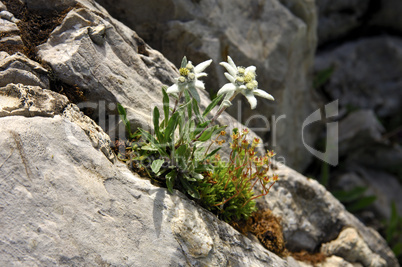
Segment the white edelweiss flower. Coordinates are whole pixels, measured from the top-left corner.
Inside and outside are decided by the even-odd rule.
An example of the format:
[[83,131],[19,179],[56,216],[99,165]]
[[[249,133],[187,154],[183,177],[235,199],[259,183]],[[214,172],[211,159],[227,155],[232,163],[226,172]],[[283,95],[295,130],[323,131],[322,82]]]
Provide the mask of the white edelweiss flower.
[[185,89],[189,90],[190,94],[199,102],[200,98],[196,89],[205,89],[204,83],[197,78],[208,76],[204,71],[211,63],[212,59],[203,62],[194,67],[191,61],[187,61],[186,57],[184,57],[182,63],[182,67],[179,69],[180,77],[176,78],[176,82],[165,91],[169,94],[177,94],[182,93]]
[[273,96],[269,94],[263,90],[257,88],[259,83],[256,80],[256,66],[250,66],[246,68],[242,67],[237,67],[229,55],[227,62],[222,62],[219,64],[226,68],[227,72],[224,73],[225,77],[231,82],[226,84],[218,91],[217,95],[226,94],[223,105],[228,107],[231,99],[239,93],[243,94],[247,99],[250,104],[252,110],[256,108],[257,102],[255,95],[261,97],[271,100],[274,100]]

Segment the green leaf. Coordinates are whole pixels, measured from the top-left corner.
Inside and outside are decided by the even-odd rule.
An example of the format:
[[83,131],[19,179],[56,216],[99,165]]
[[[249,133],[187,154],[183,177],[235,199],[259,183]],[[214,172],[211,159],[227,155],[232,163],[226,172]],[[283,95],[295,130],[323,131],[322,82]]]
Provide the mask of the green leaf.
[[196,128],[195,126],[194,128],[195,124],[192,120],[193,124],[193,126],[189,129],[192,129],[192,134],[191,132],[192,136],[191,134],[192,139],[202,131],[210,124],[211,120],[207,120],[209,121],[206,121],[202,123],[196,125]]
[[347,203],[355,201],[362,197],[363,195],[367,189],[367,187],[360,187],[358,186],[350,190],[333,191],[332,194],[340,201],[344,203]]
[[313,88],[318,88],[325,84],[330,78],[332,75],[336,67],[332,66],[328,68],[318,72],[315,76],[313,80]]
[[[187,108],[188,114],[187,114],[189,119],[193,118],[192,117],[192,108],[193,108],[191,104],[187,106]],[[188,92],[187,91],[187,90],[184,91],[185,97],[185,101],[188,102],[192,103],[191,97],[190,96]]]
[[188,101],[185,103],[179,106],[176,111],[178,111],[182,110],[186,107],[188,107],[191,103],[193,101],[189,100],[191,101]]
[[162,88],[163,98],[163,103],[164,119],[164,123],[166,128],[169,117],[169,105],[170,105],[169,101],[169,97],[164,88]]
[[368,197],[363,197],[349,205],[347,205],[347,207],[348,211],[353,212],[351,213],[356,212],[366,208],[372,204],[376,199],[376,196],[366,196]]
[[188,181],[189,178],[188,177],[186,178],[181,179],[181,182],[183,186],[186,190],[188,194],[192,197],[196,199],[199,199],[200,197],[198,190],[195,189]]
[[141,133],[142,137],[151,143],[158,151],[160,155],[164,156],[168,156],[168,154],[162,149],[160,144],[157,141],[151,134],[140,128],[138,129]]
[[205,159],[207,159],[211,157],[217,153],[221,148],[220,146],[219,148],[217,148],[211,152],[207,155],[206,155]]
[[129,120],[127,118],[127,114],[125,108],[119,103],[117,103],[117,109],[121,119],[122,119],[124,125],[129,134],[130,139],[131,137],[131,126]]
[[185,123],[186,125],[185,120],[185,118],[183,113],[181,110],[180,115],[178,118],[179,132],[179,141],[182,140],[183,137],[185,133]]
[[159,143],[163,143],[164,141],[163,135],[161,133],[159,127],[159,119],[160,115],[158,107],[155,106],[153,113],[153,118],[154,130],[157,138],[159,142]]
[[399,255],[400,257],[402,253],[402,243],[400,242],[399,242],[393,246],[392,249],[393,252],[398,259]]
[[213,167],[211,165],[205,164],[201,164],[195,168],[194,171],[198,173],[208,172],[209,171],[213,171]]
[[188,149],[187,144],[183,144],[176,149],[175,154],[176,160],[179,166],[182,170],[186,170],[188,168],[187,163],[187,162],[189,155],[190,154]]
[[168,191],[168,192],[173,193],[173,188],[177,174],[176,170],[172,170],[172,171],[167,174],[166,173],[165,179],[166,177],[166,183]]
[[397,228],[398,224],[399,217],[397,211],[396,207],[395,202],[392,202],[391,207],[391,215],[389,221],[387,225],[386,232],[386,238],[387,242],[390,242]]
[[208,115],[211,110],[215,107],[222,98],[224,96],[223,94],[221,95],[216,97],[208,106],[203,113],[203,115],[204,117]]
[[193,101],[193,109],[194,113],[199,121],[202,123],[205,121],[203,117],[201,116],[198,104],[196,100],[194,98]]
[[181,63],[181,68],[185,68],[186,67],[188,62],[187,63],[187,59],[186,56],[184,56]]
[[[178,120],[179,112],[175,112],[170,119],[169,118],[168,124],[165,131],[165,141],[167,142],[171,142],[172,140],[172,139],[171,135],[175,133],[174,132],[178,124]],[[171,145],[174,146],[174,144]]]
[[158,173],[160,169],[164,162],[164,160],[162,159],[156,159],[158,160],[154,160],[151,165],[151,168],[154,173]]
[[209,128],[204,131],[198,139],[198,141],[204,142],[210,139],[211,139],[212,136],[225,129],[226,127],[227,126],[222,126],[216,125],[214,126]]
[[148,144],[142,146],[141,149],[141,150],[152,151],[158,151],[158,148],[153,145],[152,143],[148,143]]
[[189,84],[188,89],[188,90],[193,98],[194,99],[199,103],[200,103],[200,98],[199,93],[198,93],[196,88],[195,88],[194,84]]
[[199,146],[201,147],[197,147],[194,152],[194,157],[195,161],[202,161],[204,158],[206,148],[203,146]]

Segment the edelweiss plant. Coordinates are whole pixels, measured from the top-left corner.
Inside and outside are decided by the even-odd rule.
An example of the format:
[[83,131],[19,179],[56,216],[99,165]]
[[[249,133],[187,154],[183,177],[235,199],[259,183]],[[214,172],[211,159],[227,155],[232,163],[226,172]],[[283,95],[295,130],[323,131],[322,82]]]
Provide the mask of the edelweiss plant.
[[[238,134],[238,130],[234,131],[232,137],[230,161],[226,162],[219,160],[218,152],[225,140],[218,140],[224,133],[226,126],[214,125],[215,121],[224,110],[231,105],[231,102],[238,93],[244,94],[253,109],[257,106],[257,101],[254,95],[273,100],[271,95],[260,89],[256,80],[256,68],[252,66],[245,68],[236,66],[229,56],[227,62],[220,63],[229,71],[225,75],[231,83],[226,84],[218,91],[218,95],[201,114],[199,107],[200,97],[197,90],[205,90],[204,84],[199,78],[207,76],[204,70],[211,64],[212,60],[208,60],[195,66],[184,57],[179,70],[180,75],[172,86],[163,91],[163,117],[158,107],[153,109],[153,118],[154,134],[139,128],[136,133],[132,134],[123,106],[118,105],[118,110],[125,125],[130,135],[130,140],[127,153],[121,159],[127,161],[134,170],[148,176],[154,181],[166,186],[171,193],[175,188],[187,194],[226,221],[245,219],[255,210],[255,198],[265,195],[276,181],[276,175],[272,179],[268,176],[269,160],[273,155],[273,151],[262,157],[255,155],[256,140],[250,143],[246,140],[247,129]],[[262,187],[262,192],[255,196],[252,188],[259,183]],[[208,116],[211,112],[221,101],[224,96],[223,100],[214,116]],[[171,105],[169,95],[174,99],[173,109]],[[211,149],[213,143],[218,144],[218,148]]]

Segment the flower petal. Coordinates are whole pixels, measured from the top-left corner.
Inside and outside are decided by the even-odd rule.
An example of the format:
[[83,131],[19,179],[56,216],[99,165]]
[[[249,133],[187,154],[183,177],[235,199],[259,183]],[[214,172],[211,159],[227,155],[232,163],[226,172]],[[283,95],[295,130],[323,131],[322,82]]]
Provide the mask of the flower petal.
[[229,74],[233,76],[233,77],[236,76],[237,72],[237,69],[232,67],[231,65],[225,62],[221,62],[220,65],[226,68],[226,69],[229,73]]
[[225,72],[224,74],[227,79],[232,83],[235,83],[235,78],[231,75],[229,73]]
[[196,80],[195,83],[195,88],[200,89],[205,89],[204,83],[202,81],[198,80]]
[[227,92],[221,104],[222,106],[226,107],[226,108],[231,106],[232,105],[231,100],[231,99],[235,93],[235,91],[231,91]]
[[253,90],[244,90],[243,94],[247,99],[250,104],[251,108],[251,109],[255,109],[257,105],[257,100],[254,95],[252,91]]
[[212,59],[205,61],[199,64],[194,68],[194,72],[197,73],[199,73],[203,71],[211,64],[212,60]]
[[265,98],[273,101],[274,99],[274,97],[263,90],[259,89],[255,89],[254,91],[253,89],[253,94],[257,96]]
[[254,66],[250,66],[245,69],[246,74],[248,72],[252,72],[254,75],[256,71],[256,67]]
[[179,88],[177,84],[175,84],[173,85],[168,88],[167,87],[166,93],[169,94],[173,94],[178,93],[180,92]]
[[237,69],[237,67],[234,62],[230,56],[227,57],[227,61],[231,66],[232,68]]
[[207,76],[207,73],[203,72],[199,73],[196,73],[195,76],[197,78],[203,77]]
[[234,92],[238,89],[237,88],[234,84],[230,83],[225,84],[218,92],[217,95],[225,94],[227,93]]

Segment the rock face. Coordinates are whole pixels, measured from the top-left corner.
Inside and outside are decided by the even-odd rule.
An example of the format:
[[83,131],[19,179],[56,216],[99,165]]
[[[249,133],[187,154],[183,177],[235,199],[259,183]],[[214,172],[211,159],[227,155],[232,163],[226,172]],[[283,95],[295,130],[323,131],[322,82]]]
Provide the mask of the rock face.
[[0,118],[2,157],[0,178],[1,184],[1,224],[3,230],[1,234],[1,256],[0,262],[2,266],[20,265],[39,266],[78,265],[173,266],[287,266],[284,260],[269,252],[260,245],[243,236],[228,225],[218,220],[215,216],[195,205],[179,193],[170,196],[165,189],[156,187],[132,173],[121,163],[113,164],[98,150],[94,148],[92,142],[79,126],[61,114],[51,118],[39,117],[30,118],[18,116]]
[[[402,39],[397,36],[374,36],[344,43],[331,49],[326,49],[318,53],[315,64],[316,72],[333,68],[332,75],[322,88],[326,96],[332,99],[339,99],[340,109],[347,114],[339,120],[339,154],[344,158],[343,169],[335,173],[331,179],[336,187],[343,190],[351,190],[352,185],[369,187],[367,192],[378,197],[372,208],[375,213],[370,216],[385,219],[390,215],[391,203],[395,202],[400,213],[402,211],[400,196],[395,191],[401,187],[397,177],[401,175],[400,161],[402,157],[401,139],[398,135],[398,128],[402,120],[402,97],[400,89],[402,84],[400,73],[402,73]],[[349,175],[356,175],[360,178],[351,183],[343,179]]]
[[333,67],[334,71],[325,87],[325,91],[333,99],[339,99],[341,106],[353,109],[373,109],[381,118],[395,114],[401,113],[402,98],[394,96],[400,95],[400,89],[402,82],[399,75],[402,71],[402,38],[386,36],[384,37],[374,37],[344,44],[333,50],[324,52],[318,54],[315,64],[316,70],[324,70]]
[[356,0],[350,1],[346,0],[342,0],[334,2],[329,0],[321,0],[316,2],[318,11],[318,41],[320,45],[332,42],[339,42],[339,40],[352,38],[353,40],[356,36],[363,35],[371,35],[374,33],[380,33],[386,31],[401,32],[402,28],[402,20],[399,15],[402,10],[402,5],[400,1],[396,0],[371,1],[369,0]]
[[337,255],[342,257],[350,262],[354,262],[363,264],[365,266],[386,266],[386,262],[371,251],[364,242],[358,234],[356,230],[352,228],[347,228],[340,233],[337,239],[328,243],[323,245],[321,249],[324,253],[331,255]]
[[[136,31],[148,44],[160,51],[170,60],[178,65],[184,55],[198,63],[210,58],[214,60],[208,71],[209,76],[206,80],[206,89],[214,95],[220,87],[227,82],[219,62],[226,61],[227,54],[231,56],[236,63],[241,66],[256,65],[259,87],[275,96],[276,102],[260,99],[256,109],[251,111],[246,99],[238,97],[234,100],[234,105],[227,111],[234,117],[263,137],[277,152],[285,158],[288,165],[300,171],[309,163],[310,158],[301,140],[301,125],[312,110],[317,108],[310,90],[311,84],[310,75],[316,43],[316,14],[314,1],[306,0],[299,1],[289,0],[279,1],[275,0],[263,1],[224,1],[218,4],[214,1],[168,1],[118,0],[113,2],[102,0],[98,1],[114,16]],[[311,144],[314,139],[313,128],[306,129],[305,138]],[[276,123],[281,115],[282,121]]]
[[346,211],[344,206],[338,201],[321,185],[315,180],[309,179],[292,170],[283,166],[274,172],[279,175],[279,180],[272,189],[268,195],[258,201],[260,207],[266,207],[282,218],[282,222],[284,238],[289,249],[296,251],[302,250],[313,251],[319,250],[322,245],[329,242],[337,237],[343,228],[351,227],[356,230],[369,248],[376,254],[386,261],[388,265],[397,264],[393,254],[390,250],[381,248],[387,247],[386,243],[379,235],[376,231],[366,227],[352,215]]
[[[115,161],[109,146],[110,139],[103,129],[113,134],[118,120],[114,108],[117,100],[127,107],[130,119],[138,125],[148,126],[150,106],[160,102],[159,89],[162,85],[171,82],[177,71],[169,61],[142,41],[136,34],[114,19],[102,8],[93,1],[81,1],[70,10],[45,43],[37,47],[38,57],[45,66],[49,77],[82,90],[88,101],[72,105],[62,95],[47,90],[46,79],[35,74],[38,68],[15,68],[14,83],[2,85],[0,97],[0,148],[0,201],[1,249],[0,266],[16,265],[43,266],[68,265],[187,266],[302,266],[291,258],[283,260],[257,243],[242,235],[210,213],[196,205],[181,193],[168,194],[166,189],[157,187],[133,173],[123,164]],[[398,265],[392,252],[378,233],[364,226],[353,216],[319,184],[284,166],[277,165],[281,181],[260,204],[270,207],[276,215],[282,216],[285,238],[290,248],[311,250],[320,248],[322,244],[330,242],[338,236],[344,226],[356,229],[373,256],[383,260],[390,266]],[[333,256],[326,266],[345,266],[348,260]],[[67,1],[54,1],[48,4],[41,2],[43,10],[63,6]],[[99,113],[92,113],[92,120],[81,112],[79,108],[98,109]],[[25,58],[23,66],[37,66]],[[15,61],[20,62],[21,55],[13,54]],[[28,6],[35,7],[35,1],[27,1]],[[232,126],[239,123],[226,117]],[[5,75],[8,70],[1,68],[0,75]],[[203,95],[202,103],[208,103],[207,96]],[[32,101],[25,105],[24,98]]]

